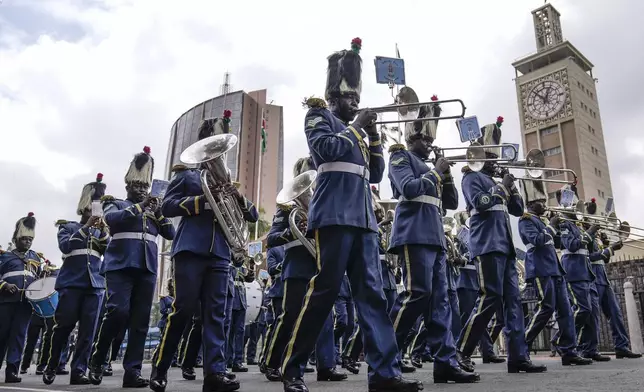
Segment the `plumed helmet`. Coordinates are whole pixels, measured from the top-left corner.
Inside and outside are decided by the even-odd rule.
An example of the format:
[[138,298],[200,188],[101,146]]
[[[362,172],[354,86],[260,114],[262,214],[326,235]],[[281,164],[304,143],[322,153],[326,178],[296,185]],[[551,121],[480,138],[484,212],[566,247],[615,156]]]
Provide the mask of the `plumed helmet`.
[[102,181],[103,177],[103,173],[97,173],[95,181],[87,184],[83,187],[77,208],[77,214],[82,215],[84,211],[90,208],[93,201],[100,200],[105,194],[106,189],[106,185]]
[[16,223],[14,232],[12,238],[14,242],[23,237],[28,237],[35,238],[35,230],[36,220],[33,212],[29,212],[26,217],[20,218]]
[[[503,121],[503,117],[499,116],[495,123],[486,125],[481,128],[482,136],[476,141],[480,144],[484,146],[501,144],[502,135],[501,128]],[[489,148],[484,148],[485,152],[496,157],[501,157],[501,147],[491,147]]]
[[145,146],[142,152],[135,155],[125,176],[125,183],[128,184],[136,182],[151,185],[154,168],[154,160],[150,154],[150,147]]
[[538,201],[547,201],[548,197],[545,187],[545,183],[543,181],[539,181],[521,180],[520,183],[521,192],[525,203],[528,203]]
[[360,38],[354,38],[351,42],[351,50],[343,50],[332,54],[328,57],[327,80],[325,91],[325,98],[327,101],[334,97],[340,96],[344,94],[352,93],[360,95],[362,86],[361,79],[362,61],[359,54],[362,42]]

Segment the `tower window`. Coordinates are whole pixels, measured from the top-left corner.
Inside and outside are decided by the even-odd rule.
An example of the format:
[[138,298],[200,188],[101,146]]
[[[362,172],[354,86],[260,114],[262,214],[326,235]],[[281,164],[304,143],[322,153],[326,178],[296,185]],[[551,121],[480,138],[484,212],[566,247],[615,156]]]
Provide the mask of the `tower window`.
[[545,136],[556,133],[558,131],[558,127],[556,126],[551,126],[553,127],[546,128],[541,130],[541,136]]
[[545,156],[550,156],[554,155],[559,154],[562,152],[561,146],[557,146],[549,149],[544,150],[543,152]]

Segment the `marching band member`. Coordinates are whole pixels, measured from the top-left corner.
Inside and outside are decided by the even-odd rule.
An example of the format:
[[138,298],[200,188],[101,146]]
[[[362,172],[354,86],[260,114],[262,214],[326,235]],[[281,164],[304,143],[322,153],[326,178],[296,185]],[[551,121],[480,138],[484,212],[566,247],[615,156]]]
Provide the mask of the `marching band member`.
[[[279,380],[280,376],[278,369],[266,369],[266,357],[269,351],[270,343],[273,339],[275,332],[278,319],[283,310],[284,283],[281,276],[283,268],[283,263],[285,255],[285,250],[283,245],[277,246],[271,246],[267,238],[267,267],[271,282],[266,296],[270,303],[270,320],[267,319],[268,329],[264,340],[263,345],[259,368],[262,373],[271,372],[270,377],[267,373],[267,377],[273,378]],[[278,210],[273,219],[272,226],[279,224],[284,220],[284,217],[279,215],[280,209],[278,205]]]
[[101,217],[92,214],[92,203],[101,199],[105,194],[106,185],[102,181],[103,174],[97,173],[96,181],[83,186],[76,213],[81,216],[80,222],[61,220],[57,221],[59,250],[63,253],[63,263],[57,277],[55,288],[60,296],[54,317],[55,323],[53,330],[47,365],[43,375],[43,381],[47,386],[54,382],[62,350],[67,346],[71,334],[78,322],[78,333],[71,365],[70,385],[86,385],[91,383],[86,375],[94,337],[104,293],[105,279],[100,273],[103,254],[110,240],[110,234]]
[[538,301],[535,312],[526,329],[526,343],[528,351],[534,341],[556,311],[556,319],[560,329],[556,340],[551,341],[561,355],[561,361],[564,366],[575,365],[591,365],[592,360],[580,357],[576,349],[576,336],[571,306],[568,298],[566,285],[564,279],[565,271],[556,253],[556,249],[560,240],[557,233],[561,219],[555,215],[548,222],[543,216],[545,212],[545,204],[548,198],[543,181],[537,181],[521,180],[521,187],[527,211],[519,220],[519,231],[521,239],[526,247],[525,272],[526,282],[532,282],[537,291]]
[[458,205],[458,193],[451,177],[449,160],[439,157],[432,171],[425,162],[429,157],[435,136],[435,127],[420,123],[405,127],[405,145],[395,144],[390,147],[389,177],[394,198],[399,199],[392,228],[392,233],[388,251],[397,254],[402,261],[405,289],[398,297],[390,312],[399,348],[403,343],[419,316],[423,316],[428,335],[433,336],[434,368],[434,383],[444,383],[449,381],[469,383],[479,381],[479,374],[465,372],[460,368],[451,328],[451,316],[447,290],[446,241],[442,221],[442,209],[456,209]]
[[[289,217],[291,210],[290,206],[279,206],[269,233],[267,239],[268,246],[276,247],[283,246],[285,250],[282,272],[282,279],[284,283],[284,296],[282,304],[283,309],[278,318],[274,333],[268,346],[268,350],[266,355],[267,379],[271,381],[280,381],[279,373],[275,371],[281,363],[284,349],[290,338],[295,325],[307,291],[307,285],[317,270],[315,259],[290,230]],[[341,381],[347,378],[347,374],[336,371],[333,318],[330,311],[324,321],[324,325],[317,338],[315,346],[315,360],[318,381]],[[296,163],[293,174],[296,176],[309,170],[314,166],[309,158],[303,158]],[[306,231],[306,222],[297,222],[302,232]]]
[[235,292],[233,301],[230,332],[228,336],[227,356],[228,367],[231,367],[233,372],[247,372],[248,368],[244,366],[243,361],[244,337],[245,323],[247,304],[245,282],[252,283],[255,279],[254,264],[249,260],[250,269],[244,265],[244,260],[248,259],[242,254],[234,256],[238,261],[233,267],[235,270]]
[[[561,235],[562,255],[561,261],[566,272],[565,277],[573,309],[573,315],[577,339],[577,348],[582,356],[597,361],[610,361],[609,357],[601,355],[597,349],[598,335],[598,325],[592,314],[592,298],[591,290],[594,290],[594,284],[595,276],[590,266],[588,246],[592,243],[593,238],[599,227],[594,225],[584,232],[581,228],[581,222],[573,223],[577,220],[575,214],[571,212],[562,214],[566,220],[562,220],[559,225]],[[557,200],[561,201],[562,189],[556,191]],[[559,334],[564,333],[565,325],[559,323]]]
[[[161,343],[160,349],[155,352],[150,388],[155,391],[164,391],[167,385],[167,373],[172,361],[172,356],[177,349],[184,328],[195,312],[200,311],[203,325],[202,330],[204,349],[204,391],[230,391],[239,389],[239,382],[226,376],[224,317],[230,270],[231,248],[211,210],[218,207],[208,205],[203,194],[200,176],[201,169],[190,169],[182,165],[176,165],[174,169],[175,174],[171,181],[162,204],[161,211],[168,217],[181,217],[176,238],[172,244],[172,255],[174,263],[174,275],[175,297]],[[258,219],[258,213],[254,205],[240,193],[231,182],[226,182],[217,189],[212,189],[213,194],[222,193],[230,195],[239,206],[246,221],[255,223]],[[227,134],[230,112],[225,110],[224,119],[205,119],[198,136],[199,140],[210,136],[221,126]]]
[[357,38],[352,41],[352,50],[335,53],[328,57],[328,74],[325,97],[329,104],[328,110],[324,101],[312,98],[306,101],[309,108],[304,123],[311,156],[318,172],[317,183],[308,214],[307,235],[314,238],[316,244],[318,273],[310,280],[303,304],[284,355],[282,370],[286,392],[304,392],[308,390],[303,380],[303,369],[337,297],[345,272],[349,272],[349,278],[365,343],[366,361],[370,365],[369,388],[371,392],[390,391],[416,391],[422,387],[422,382],[402,379],[397,358],[398,351],[392,326],[386,312],[386,300],[382,291],[382,280],[378,267],[377,225],[371,204],[370,183],[380,183],[384,169],[381,140],[375,125],[371,125],[377,118],[375,111],[363,110],[357,116],[361,87],[361,59],[359,55],[361,40]]
[[123,388],[136,388],[148,386],[149,381],[141,376],[141,371],[158,268],[158,250],[156,241],[159,234],[166,239],[170,240],[174,239],[175,231],[171,222],[161,214],[157,199],[150,197],[147,192],[151,184],[154,166],[149,147],[144,147],[143,152],[135,155],[125,176],[127,200],[119,200],[107,195],[103,197],[104,219],[110,229],[112,237],[105,253],[101,271],[106,278],[107,297],[106,312],[99,329],[98,339],[95,343],[89,374],[90,382],[98,386],[102,381],[102,368],[114,340],[122,329],[127,325],[128,340],[123,362],[124,369]]
[[25,289],[40,276],[42,268],[42,259],[31,247],[35,236],[36,219],[31,211],[27,216],[19,219],[16,224],[12,237],[13,249],[6,251],[0,251],[0,321],[0,364],[6,352],[5,383],[20,383],[19,370],[27,329],[31,316],[32,308],[25,295]]
[[[546,366],[533,364],[529,359],[525,342],[525,332],[516,265],[515,254],[508,214],[519,217],[523,214],[523,202],[514,182],[514,177],[508,173],[504,174],[502,183],[498,183],[494,180],[495,164],[487,160],[481,172],[474,172],[467,165],[463,169],[462,189],[470,217],[469,242],[470,257],[479,259],[479,276],[480,292],[473,310],[459,337],[458,345],[462,354],[467,357],[471,356],[492,317],[499,307],[503,306],[505,317],[505,328],[508,345],[508,373],[527,372],[534,373],[547,371]],[[481,130],[483,135],[479,140],[480,145],[495,145],[501,143],[501,129],[502,117],[498,117],[496,123],[484,126]],[[499,148],[486,147],[486,157],[494,159],[500,156]]]
[[[615,354],[617,359],[626,358],[640,358],[642,354],[633,353],[630,349],[630,342],[626,330],[620,306],[609,282],[605,268],[605,263],[609,262],[615,251],[622,248],[623,244],[619,241],[611,245],[606,235],[602,232],[604,239],[601,245],[596,237],[593,240],[593,251],[590,256],[591,268],[596,278],[594,282],[596,291],[592,292],[593,308],[593,315],[595,322],[599,327],[600,310],[603,312],[610,325],[615,347]],[[594,197],[590,202],[585,203],[586,207],[586,213],[590,215],[595,215],[597,207]]]

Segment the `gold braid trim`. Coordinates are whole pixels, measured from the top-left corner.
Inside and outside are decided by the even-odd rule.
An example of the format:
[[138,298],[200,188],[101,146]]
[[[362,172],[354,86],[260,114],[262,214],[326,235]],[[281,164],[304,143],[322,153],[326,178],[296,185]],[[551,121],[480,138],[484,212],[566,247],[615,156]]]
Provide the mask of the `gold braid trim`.
[[314,108],[327,108],[327,105],[325,100],[311,96],[311,97],[307,98],[305,97],[303,102],[302,103],[303,107]]
[[406,150],[406,149],[405,145],[398,143],[390,146],[388,150],[389,153],[394,153],[394,152]]

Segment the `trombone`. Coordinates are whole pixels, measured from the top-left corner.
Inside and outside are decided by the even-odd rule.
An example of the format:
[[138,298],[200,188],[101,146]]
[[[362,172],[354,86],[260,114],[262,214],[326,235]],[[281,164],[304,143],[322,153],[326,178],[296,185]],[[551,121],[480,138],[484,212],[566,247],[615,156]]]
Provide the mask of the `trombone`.
[[276,203],[280,205],[286,205],[292,203],[296,205],[288,216],[289,227],[294,236],[296,237],[313,257],[317,258],[317,252],[313,243],[310,239],[306,238],[305,234],[299,230],[297,223],[307,220],[308,209],[313,193],[312,188],[318,173],[314,170],[309,170],[297,176],[285,185],[276,197]]
[[[469,147],[449,147],[443,148],[435,146],[431,147],[436,157],[435,159],[430,159],[429,162],[434,164],[439,157],[443,157],[452,163],[457,162],[464,163],[468,163],[473,171],[481,171],[486,161],[487,162],[498,162],[514,160],[518,154],[517,147],[511,144],[487,145],[484,146],[477,142],[473,142]],[[507,147],[513,148],[513,158],[486,158],[485,152],[484,148],[502,148]],[[465,148],[467,152],[463,155],[451,156],[445,156],[444,151],[455,150],[460,150]]]
[[[425,102],[415,102],[396,104],[387,105],[379,107],[362,109],[360,110],[371,110],[378,114],[398,112],[401,116],[406,117],[396,120],[392,120],[376,121],[372,124],[381,125],[397,123],[404,123],[420,121],[432,121],[454,119],[459,119],[465,116],[466,107],[461,99],[449,99],[447,100],[440,100]],[[452,103],[458,103],[461,107],[461,111],[459,115],[441,116],[432,117],[412,118],[408,113],[418,112],[422,106],[431,105],[449,104]]]
[[[510,169],[525,169],[529,177],[520,179],[524,180],[548,182],[551,183],[558,183],[572,185],[577,183],[577,177],[575,172],[570,169],[548,168],[545,167],[545,156],[542,150],[537,149],[533,149],[528,152],[525,159],[508,164],[502,163],[497,163],[497,168],[502,175],[503,173]],[[565,173],[570,173],[573,177],[573,181],[563,180],[543,179],[539,178],[544,174],[545,171],[555,171]]]

